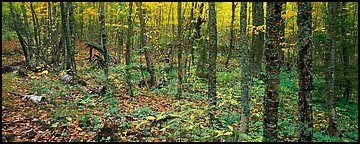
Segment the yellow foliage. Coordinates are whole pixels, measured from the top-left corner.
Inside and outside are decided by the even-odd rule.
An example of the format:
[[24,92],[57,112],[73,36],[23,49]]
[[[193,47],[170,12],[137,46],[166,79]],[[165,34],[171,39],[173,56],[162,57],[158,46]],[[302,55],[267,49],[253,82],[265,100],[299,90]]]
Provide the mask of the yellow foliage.
[[149,120],[154,120],[157,119],[153,116],[147,116],[146,119]]

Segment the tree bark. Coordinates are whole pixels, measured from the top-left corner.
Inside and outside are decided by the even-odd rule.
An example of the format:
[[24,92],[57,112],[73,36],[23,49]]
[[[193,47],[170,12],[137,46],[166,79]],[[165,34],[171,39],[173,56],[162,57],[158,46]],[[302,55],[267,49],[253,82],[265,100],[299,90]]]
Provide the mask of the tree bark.
[[[280,65],[282,66],[284,62],[284,53],[283,49],[285,46],[285,20],[283,17],[280,22],[280,38],[279,36],[280,42]],[[285,15],[286,11],[285,10],[285,6],[286,2],[284,2],[282,6],[281,15]]]
[[325,71],[325,75],[327,96],[327,116],[329,120],[329,125],[327,129],[329,135],[332,136],[337,135],[337,125],[334,102],[335,97],[334,93],[335,89],[334,90],[335,83],[334,79],[335,55],[335,50],[337,38],[337,32],[336,23],[338,19],[339,18],[335,15],[339,14],[340,3],[336,2],[329,2],[328,5],[327,20],[328,24],[327,27],[328,37],[326,41],[326,44],[327,48],[325,51],[325,58],[324,63],[327,67]]
[[[253,41],[255,41],[253,46],[255,51],[254,62],[254,70],[255,72],[254,74],[257,78],[262,70],[262,64],[264,49],[264,32],[261,30],[255,30],[257,31],[253,36]],[[257,27],[265,25],[264,24],[264,15],[263,2],[253,2],[253,25]]]
[[105,9],[104,2],[100,2],[100,18],[99,18],[101,25],[101,39],[102,37],[101,42],[102,48],[104,52],[104,55],[103,55],[105,63],[104,71],[105,79],[105,84],[104,89],[106,90],[108,86],[108,74],[109,76],[108,71],[108,60],[109,58],[106,46],[107,38],[105,26],[105,19],[106,21],[105,17],[106,13],[105,15]]
[[127,90],[129,95],[131,96],[133,95],[132,90],[131,78],[130,67],[131,62],[130,58],[131,44],[131,39],[132,33],[131,33],[133,29],[132,28],[132,2],[129,2],[129,7],[128,24],[127,38],[126,51],[126,62],[127,68],[126,67],[127,76],[127,80],[128,88]]
[[[33,47],[33,42],[29,27],[28,18],[26,14],[26,11],[24,2],[22,2],[22,10],[24,19],[25,29],[25,34],[27,41],[29,45],[28,49],[29,49],[28,53],[26,52],[26,55],[29,55],[24,58],[27,60],[26,63],[27,66],[31,66],[31,62],[33,53],[32,53],[30,49],[34,48]],[[26,51],[28,50],[24,50]],[[25,53],[24,54],[25,56]]]
[[39,36],[38,31],[39,27],[39,23],[38,25],[36,14],[33,7],[33,3],[31,2],[30,1],[30,6],[33,20],[34,24],[33,23],[34,27],[34,36],[35,40],[36,50],[38,54],[36,55],[35,56],[35,63],[36,67],[39,66],[39,61],[41,56],[40,55],[40,40],[38,36]]
[[182,23],[181,6],[181,2],[178,2],[178,32],[177,39],[178,55],[178,81],[177,96],[180,98],[182,94],[182,35]]
[[[145,23],[143,15],[142,2],[138,2],[135,4],[137,4],[139,12],[140,26],[140,49],[142,50],[146,44],[145,33],[146,29],[145,28]],[[151,86],[155,86],[156,84],[156,79],[154,70],[154,66],[152,58],[150,49],[149,48],[145,48],[145,57],[146,61],[147,69],[150,74]]]
[[67,47],[66,49],[67,44],[65,43],[67,43],[66,38],[67,31],[66,18],[67,20],[66,12],[64,4],[64,2],[60,2],[61,13],[62,27],[60,43],[60,45],[62,49],[62,56],[63,60],[62,67],[64,69],[66,69],[66,62],[65,64],[66,56],[66,51]]
[[14,19],[12,26],[14,30],[15,30],[18,37],[20,43],[22,47],[25,59],[25,62],[27,66],[29,66],[29,62],[27,49],[25,45],[25,40],[23,39],[21,39],[20,28],[19,29],[20,23],[20,19],[15,15],[14,10],[12,3],[12,2],[9,3],[10,7],[10,12],[12,16]]
[[299,131],[299,142],[311,142],[312,140],[313,131],[312,112],[312,91],[313,87],[312,82],[312,61],[311,57],[312,37],[312,6],[310,2],[298,2],[297,23],[298,27],[299,27],[298,31],[299,35],[298,48],[299,49],[298,64],[299,84],[300,90],[298,91],[299,99],[299,112],[300,116]]
[[211,113],[215,113],[216,101],[216,68],[217,48],[217,38],[216,17],[215,2],[209,2],[209,21],[208,25],[209,37],[209,68],[210,72],[209,73],[209,95],[208,95],[210,103],[210,116],[210,120],[213,121],[214,119],[214,114],[211,114]]
[[[248,61],[249,55],[246,35],[247,25],[247,2],[241,2],[240,17],[240,39],[242,55],[241,58],[242,67],[241,86],[241,100],[242,98],[241,105],[242,103],[240,129],[241,133],[243,133],[247,134],[248,130],[248,122],[250,117],[249,96],[249,65]],[[245,139],[241,138],[241,141]]]
[[[204,46],[200,46],[199,50],[199,54],[200,56],[198,60],[198,63],[196,71],[196,75],[203,78],[208,76],[205,73],[205,65],[207,62],[207,50]],[[196,21],[195,26],[195,41],[199,42],[201,37],[200,33],[201,29],[201,26],[203,22],[205,22],[205,20],[203,20],[201,16],[203,12],[204,7],[204,3],[201,3],[200,8],[199,6],[200,12]]]
[[75,53],[75,45],[76,41],[75,32],[75,26],[74,11],[74,7],[72,3],[72,2],[67,3],[69,4],[69,18],[70,34],[71,37],[70,42],[70,46],[71,54],[70,58],[71,64],[71,69],[73,74],[76,74],[76,70]]
[[236,7],[235,2],[232,2],[232,12],[231,21],[230,36],[230,46],[228,52],[227,58],[225,64],[226,69],[228,66],[229,61],[232,53],[232,50],[234,50],[234,27],[235,15],[235,11]]
[[[343,60],[343,65],[344,81],[345,81],[344,88],[345,86],[344,93],[344,97],[349,98],[350,98],[351,87],[349,86],[351,85],[349,76],[350,72],[349,65],[349,47],[347,37],[346,35],[347,33],[346,25],[344,24],[342,24],[340,30],[341,28],[342,40],[342,44],[343,52],[342,50]],[[346,6],[346,2],[342,2],[342,14],[341,12],[342,18],[342,22],[345,22],[346,20],[347,15]]]
[[70,71],[72,71],[71,56],[71,47],[70,32],[69,14],[70,8],[70,4],[71,3],[67,2],[66,7],[66,19],[67,23],[65,37],[66,35],[66,69],[70,69]]
[[280,28],[282,6],[283,2],[267,2],[267,9],[266,32],[266,59],[267,63],[266,68],[266,77],[265,83],[266,87],[265,90],[266,94],[264,104],[265,109],[264,118],[264,137],[263,142],[273,142],[277,141],[277,137],[278,133],[277,129],[278,113],[279,98],[278,93],[279,79],[280,67],[279,62],[280,46],[280,41],[279,39],[281,26]]

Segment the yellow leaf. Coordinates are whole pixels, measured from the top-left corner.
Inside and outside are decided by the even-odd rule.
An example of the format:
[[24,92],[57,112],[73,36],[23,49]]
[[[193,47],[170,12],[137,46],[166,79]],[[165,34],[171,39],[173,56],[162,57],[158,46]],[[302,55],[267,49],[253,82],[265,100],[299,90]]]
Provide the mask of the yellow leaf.
[[233,131],[233,127],[229,125],[230,126],[226,126],[232,131]]
[[72,118],[68,117],[65,118],[69,121],[72,121]]
[[149,116],[145,118],[148,120],[154,120],[156,118],[153,116]]
[[224,131],[217,130],[213,130],[217,133],[222,134],[223,132]]
[[191,114],[190,117],[190,119],[194,119],[195,118],[194,114]]
[[177,101],[175,104],[175,106],[179,106],[180,105],[180,101]]
[[136,129],[139,129],[142,124],[145,124],[149,121],[145,120],[142,120],[136,127]]
[[204,129],[203,128],[205,127],[201,124],[200,123],[200,128]]
[[171,126],[169,125],[167,126],[166,126],[159,131],[167,131],[165,130]]
[[191,125],[191,126],[186,129],[189,130],[193,129],[194,126]]
[[29,78],[33,79],[37,78],[37,76],[32,76]]
[[47,75],[48,73],[47,69],[46,71],[45,69],[42,73],[41,71],[41,75]]
[[234,133],[230,132],[227,132],[223,135],[232,135]]
[[231,125],[234,126],[236,126],[234,127],[238,126],[238,122],[235,122]]

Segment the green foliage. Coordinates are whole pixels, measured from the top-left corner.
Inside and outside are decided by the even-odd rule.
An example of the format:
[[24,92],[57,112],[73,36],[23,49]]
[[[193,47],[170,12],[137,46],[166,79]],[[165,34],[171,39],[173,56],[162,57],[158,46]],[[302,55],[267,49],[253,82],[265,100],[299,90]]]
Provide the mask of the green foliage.
[[12,39],[16,38],[16,32],[14,31],[5,31],[4,33],[3,31],[2,38],[3,40],[7,40],[8,41]]

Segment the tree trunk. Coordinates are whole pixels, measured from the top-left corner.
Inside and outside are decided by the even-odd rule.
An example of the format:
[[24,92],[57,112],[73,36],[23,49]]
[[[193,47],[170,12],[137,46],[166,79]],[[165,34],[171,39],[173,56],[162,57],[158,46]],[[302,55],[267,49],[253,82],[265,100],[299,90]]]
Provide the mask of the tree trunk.
[[[343,53],[342,51],[343,57],[343,69],[345,85],[344,86],[345,88],[343,96],[347,98],[350,98],[350,93],[351,91],[349,73],[350,75],[349,62],[349,47],[347,38],[346,34],[347,32],[346,25],[344,24],[342,24],[340,30],[341,28],[342,39],[342,43]],[[345,22],[346,20],[347,15],[346,6],[346,2],[342,2],[342,22]]]
[[50,20],[52,21],[52,25],[54,25],[54,28],[51,28],[52,32],[51,38],[52,48],[52,62],[54,63],[54,67],[57,67],[59,63],[59,54],[58,54],[60,49],[59,46],[56,45],[57,41],[56,39],[58,34],[59,28],[58,30],[59,26],[59,25],[57,21],[56,20],[57,15],[56,11],[56,7],[54,3],[53,1],[52,15],[55,16]]
[[[191,57],[189,61],[188,68],[188,76],[189,78],[191,74],[190,69],[191,65],[195,64],[194,63],[194,59],[193,50],[194,52],[193,43],[193,38],[194,22],[193,23],[194,15],[194,8],[195,4],[196,3],[192,2],[192,6],[191,10],[190,21],[189,36],[189,41],[190,51],[190,55]],[[189,55],[189,53],[186,54]]]
[[117,42],[118,46],[118,60],[119,64],[121,61],[121,57],[123,49],[123,44],[124,34],[123,30],[124,31],[123,29],[119,29],[118,32],[118,44]]
[[126,49],[126,62],[127,68],[126,67],[127,76],[127,80],[128,88],[127,90],[129,95],[131,96],[133,95],[132,90],[131,78],[130,67],[131,62],[130,59],[131,43],[131,39],[132,33],[131,35],[132,29],[132,17],[131,19],[132,11],[132,2],[129,2],[129,7],[128,24],[127,40]]
[[265,81],[266,89],[266,94],[264,104],[265,111],[264,114],[264,137],[263,142],[273,142],[277,141],[277,137],[278,133],[277,131],[278,111],[279,100],[278,91],[279,81],[280,65],[279,61],[280,47],[280,39],[279,41],[281,26],[280,28],[282,6],[283,2],[267,2],[267,9],[266,32],[266,59],[267,63],[266,68],[266,75],[267,77]]
[[66,69],[70,69],[72,72],[71,68],[72,70],[71,64],[72,66],[71,61],[71,47],[70,32],[70,28],[69,17],[68,15],[70,10],[68,9],[70,9],[70,5],[68,1],[66,7],[66,19],[67,23],[65,37],[66,35],[66,53],[67,51],[66,56]]
[[299,84],[300,90],[298,91],[299,99],[299,111],[300,115],[299,132],[299,142],[311,142],[313,133],[312,112],[312,91],[313,87],[312,82],[312,61],[311,57],[312,37],[312,6],[310,2],[298,2],[297,24],[299,28],[298,30],[299,34],[298,49],[299,49],[298,68],[299,80]]
[[[84,26],[84,17],[82,14],[80,17],[80,34],[78,34],[78,38],[82,40],[83,40],[84,32],[83,34]],[[84,7],[82,4],[80,7],[79,13],[83,13],[84,11]]]
[[39,35],[38,32],[39,26],[38,24],[36,15],[33,7],[33,3],[31,1],[30,3],[31,11],[34,24],[33,23],[34,27],[34,36],[36,44],[35,43],[36,47],[36,50],[38,54],[36,55],[35,56],[35,63],[36,67],[39,66],[39,61],[41,56],[40,55],[40,44],[39,40],[40,42],[38,35]]
[[213,121],[214,119],[215,110],[216,104],[216,68],[217,48],[217,38],[216,17],[215,2],[209,2],[209,21],[208,25],[209,37],[209,71],[210,69],[209,76],[209,95],[208,95],[210,103],[210,120]]
[[[205,65],[207,62],[207,57],[206,59],[207,53],[206,49],[202,44],[199,49],[199,54],[200,56],[198,60],[198,63],[196,71],[196,75],[198,75],[200,77],[207,77],[205,73]],[[201,37],[200,33],[201,29],[201,24],[206,21],[201,18],[202,12],[203,14],[204,3],[201,3],[200,8],[200,13],[197,19],[195,26],[195,42],[196,40],[199,44],[199,40]]]
[[12,26],[14,30],[15,30],[18,37],[20,43],[22,47],[25,59],[26,65],[29,66],[29,62],[27,49],[25,45],[25,40],[23,39],[21,39],[20,28],[19,29],[20,25],[20,19],[18,19],[18,18],[15,14],[13,8],[12,2],[9,3],[10,7],[10,12],[11,14],[14,19]]
[[[75,32],[75,25],[74,12],[74,8],[72,2],[67,3],[69,4],[69,20],[70,32],[71,40],[70,38],[70,43],[71,57],[70,55],[71,67],[72,73],[75,74],[76,72],[75,54],[75,45],[76,41]],[[105,49],[104,51],[106,51]]]
[[[283,17],[280,22],[280,38],[279,36],[280,42],[280,65],[282,66],[284,62],[284,53],[283,49],[285,46],[285,20]],[[285,15],[286,13],[285,6],[286,2],[284,2],[282,6],[281,15]]]
[[[27,54],[28,56],[25,57],[26,61],[26,65],[29,66],[31,66],[32,55],[33,55],[32,51],[30,49],[34,48],[33,47],[33,42],[29,27],[28,18],[26,14],[26,11],[24,2],[22,2],[22,10],[24,19],[25,27],[25,34],[29,47],[28,45],[29,52],[28,50],[28,54],[26,52],[26,56]],[[25,52],[24,54],[25,56]]]
[[65,64],[66,56],[66,48],[67,44],[65,43],[67,43],[66,38],[67,31],[66,20],[66,14],[65,9],[64,2],[60,2],[61,13],[62,27],[60,43],[60,45],[62,49],[62,56],[63,58],[62,69],[66,69],[66,62]]
[[99,20],[101,24],[101,39],[102,37],[101,42],[102,48],[104,52],[104,55],[103,55],[105,63],[104,71],[105,79],[105,84],[104,89],[106,90],[108,86],[108,58],[109,58],[106,46],[106,42],[107,38],[105,26],[105,12],[104,8],[105,10],[104,2],[100,2],[100,16]]
[[[248,124],[250,116],[249,97],[249,68],[248,57],[249,55],[247,42],[246,35],[247,23],[246,25],[247,19],[247,10],[246,12],[247,6],[247,2],[241,2],[240,17],[240,38],[242,55],[241,58],[242,67],[241,86],[241,94],[242,102],[241,100],[242,105],[241,112],[241,116],[240,129],[241,133],[243,133],[247,134],[248,130]],[[241,138],[241,141],[245,139]]]
[[[261,30],[256,30],[256,32],[253,36],[253,41],[255,41],[253,46],[255,51],[254,62],[254,70],[255,72],[254,74],[257,78],[262,70],[262,62],[264,50],[264,32]],[[263,2],[253,2],[253,25],[257,27],[265,25],[264,24],[264,15]]]
[[234,27],[235,15],[235,11],[236,7],[235,2],[232,2],[232,12],[231,21],[230,36],[230,46],[228,52],[228,54],[225,64],[226,69],[228,66],[229,61],[233,50],[234,50]]
[[180,100],[180,96],[182,95],[182,35],[182,23],[181,6],[181,2],[178,2],[178,32],[177,39],[178,55],[178,82],[177,95],[179,98]]
[[[136,3],[139,11],[140,27],[140,50],[142,50],[146,44],[145,35],[145,23],[143,15],[142,2],[138,2]],[[154,66],[152,58],[150,49],[149,48],[145,48],[145,57],[146,61],[147,69],[150,74],[151,86],[155,86],[156,84],[156,79],[154,70]]]
[[327,129],[328,130],[328,134],[331,136],[337,135],[337,124],[335,111],[334,100],[335,99],[334,90],[335,81],[334,80],[335,54],[335,50],[337,38],[337,32],[336,23],[338,19],[337,14],[339,14],[340,3],[336,2],[329,2],[328,5],[328,14],[327,12],[328,17],[327,19],[328,25],[327,27],[328,37],[326,41],[326,45],[327,49],[325,51],[325,58],[324,63],[327,67],[325,71],[325,78],[327,86],[326,88],[327,94],[327,116],[329,120],[329,125]]
[[[174,57],[174,50],[175,44],[174,44],[171,46],[171,50],[170,63],[170,67],[169,74],[170,72],[169,76],[170,76],[173,69]],[[175,20],[174,13],[175,13],[173,9],[172,11],[172,22],[173,20],[172,29],[172,34],[175,35]],[[174,41],[172,42],[175,43],[175,38],[171,39]]]

